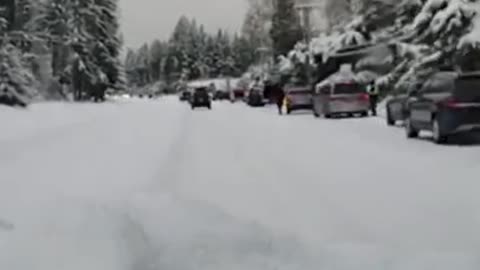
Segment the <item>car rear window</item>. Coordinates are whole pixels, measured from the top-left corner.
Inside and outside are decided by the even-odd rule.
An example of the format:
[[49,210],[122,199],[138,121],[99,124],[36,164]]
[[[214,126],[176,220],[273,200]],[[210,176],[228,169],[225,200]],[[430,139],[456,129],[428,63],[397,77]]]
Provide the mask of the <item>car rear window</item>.
[[356,94],[365,92],[365,89],[359,84],[353,83],[349,83],[347,84],[336,84],[334,88],[334,94]]
[[471,77],[469,78],[460,78],[455,81],[455,87],[454,96],[461,101],[470,102],[480,102],[480,77]]
[[288,94],[293,95],[306,95],[311,93],[311,91],[307,88],[292,88],[287,90]]
[[200,94],[207,93],[207,92],[206,88],[197,88],[195,91],[195,92]]

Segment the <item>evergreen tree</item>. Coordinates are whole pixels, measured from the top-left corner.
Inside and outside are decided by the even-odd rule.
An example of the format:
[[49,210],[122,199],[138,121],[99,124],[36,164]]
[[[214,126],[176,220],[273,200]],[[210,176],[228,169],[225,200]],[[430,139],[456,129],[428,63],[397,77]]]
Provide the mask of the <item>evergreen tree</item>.
[[186,16],[182,16],[177,23],[172,34],[171,38],[169,42],[170,44],[170,48],[169,53],[175,58],[177,63],[175,73],[180,74],[184,72],[187,64],[188,53],[187,50],[189,39],[188,35],[190,30],[190,22]]
[[301,40],[303,35],[299,20],[296,12],[294,8],[294,0],[278,0],[276,5],[274,8],[274,14],[272,20],[272,27],[270,33],[272,39],[273,45],[274,56],[284,55],[288,54],[289,51],[293,49],[294,45]]
[[158,40],[154,40],[151,45],[150,48],[150,61],[149,65],[150,73],[152,77],[153,80],[157,81],[160,79],[161,71],[161,64],[164,57],[165,57],[166,51],[165,45],[160,41]]
[[232,42],[232,53],[235,65],[234,71],[237,76],[240,73],[245,72],[248,68],[255,60],[255,48],[253,48],[250,42],[246,38],[241,36],[235,35]]
[[263,47],[271,48],[272,42],[270,33],[272,24],[272,17],[274,13],[274,7],[272,3],[276,1],[266,0],[248,0],[248,8],[242,27],[242,37],[249,41],[251,47],[255,49]]
[[15,24],[15,19],[16,9],[15,0],[4,0],[4,1],[0,3],[0,11],[2,11],[3,23],[5,31],[6,30],[13,30],[13,28]]
[[96,43],[94,47],[94,52],[97,54],[96,61],[101,70],[108,78],[110,84],[116,85],[119,78],[121,67],[119,59],[120,50],[122,45],[119,33],[119,25],[117,13],[118,13],[118,0],[95,0],[93,4],[94,4],[93,12],[96,18],[96,23],[92,23],[91,35],[95,37]]

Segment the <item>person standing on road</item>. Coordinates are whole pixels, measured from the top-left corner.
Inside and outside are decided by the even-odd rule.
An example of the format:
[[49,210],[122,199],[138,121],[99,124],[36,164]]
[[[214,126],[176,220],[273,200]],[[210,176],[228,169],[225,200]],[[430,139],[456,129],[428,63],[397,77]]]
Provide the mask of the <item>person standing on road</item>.
[[369,97],[370,105],[370,109],[373,116],[376,116],[377,114],[377,107],[379,92],[378,86],[376,85],[375,81],[373,81],[367,86],[367,90]]
[[277,106],[278,110],[278,112],[281,116],[283,114],[282,110],[285,97],[285,93],[282,87],[277,83],[273,86],[273,87],[275,102]]

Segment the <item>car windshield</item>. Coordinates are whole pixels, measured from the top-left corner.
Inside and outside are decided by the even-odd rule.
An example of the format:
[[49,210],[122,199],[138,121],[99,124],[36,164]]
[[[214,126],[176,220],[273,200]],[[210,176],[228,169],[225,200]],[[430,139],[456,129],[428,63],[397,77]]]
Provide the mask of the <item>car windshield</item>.
[[0,0],[0,270],[480,270],[480,0]]
[[288,94],[295,95],[301,95],[310,94],[311,92],[309,88],[305,87],[287,87]]

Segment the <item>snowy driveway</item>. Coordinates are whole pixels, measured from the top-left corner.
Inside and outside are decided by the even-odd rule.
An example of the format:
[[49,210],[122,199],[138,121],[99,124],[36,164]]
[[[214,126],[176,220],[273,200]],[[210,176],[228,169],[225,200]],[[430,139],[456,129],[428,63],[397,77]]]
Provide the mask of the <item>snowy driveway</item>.
[[425,140],[406,140],[401,129],[389,128],[379,119],[318,120],[307,114],[278,117],[273,108],[248,109],[244,104],[214,103],[214,110],[192,110],[172,97],[156,101],[126,101],[101,105],[87,104],[39,104],[27,112],[1,108],[0,155],[0,269],[19,270],[74,270],[227,269],[269,269],[386,270],[455,269],[476,270],[480,268],[480,147],[437,146]]

